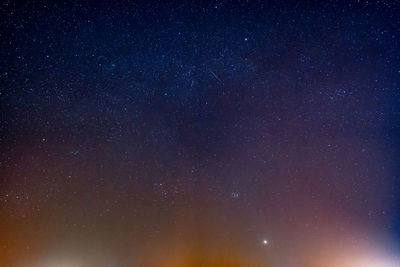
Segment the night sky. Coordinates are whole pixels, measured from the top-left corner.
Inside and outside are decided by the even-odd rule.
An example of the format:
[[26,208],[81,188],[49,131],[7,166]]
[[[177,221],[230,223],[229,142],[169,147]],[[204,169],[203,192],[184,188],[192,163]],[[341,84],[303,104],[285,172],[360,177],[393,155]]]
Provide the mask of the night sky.
[[398,267],[400,262],[400,1],[181,1],[8,1],[0,3],[0,266],[32,267]]

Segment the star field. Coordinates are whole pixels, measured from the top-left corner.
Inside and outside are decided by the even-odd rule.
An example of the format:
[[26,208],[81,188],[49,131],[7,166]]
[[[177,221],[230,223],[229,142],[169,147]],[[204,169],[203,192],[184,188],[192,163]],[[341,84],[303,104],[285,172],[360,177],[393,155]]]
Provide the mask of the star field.
[[399,265],[400,220],[399,175],[400,34],[399,3],[395,1],[134,1],[92,2],[78,1],[2,1],[0,10],[0,266],[92,266],[193,267],[207,266],[302,267],[358,267],[369,261],[375,267],[393,267]]

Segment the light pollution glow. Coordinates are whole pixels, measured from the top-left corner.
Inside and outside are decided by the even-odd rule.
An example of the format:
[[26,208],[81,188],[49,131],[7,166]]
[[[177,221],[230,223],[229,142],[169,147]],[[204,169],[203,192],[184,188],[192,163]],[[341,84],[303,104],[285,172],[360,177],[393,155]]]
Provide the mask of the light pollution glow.
[[363,267],[399,267],[400,221],[400,129],[400,37],[400,1],[229,1],[225,0],[153,1],[14,1],[8,0],[0,4],[0,267]]

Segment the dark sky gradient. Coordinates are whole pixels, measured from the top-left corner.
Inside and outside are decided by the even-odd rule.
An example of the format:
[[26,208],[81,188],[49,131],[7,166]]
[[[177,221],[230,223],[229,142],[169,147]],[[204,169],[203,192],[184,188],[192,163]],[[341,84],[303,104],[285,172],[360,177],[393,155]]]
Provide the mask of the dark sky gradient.
[[400,188],[399,173],[400,151],[399,127],[400,111],[400,4],[396,1],[272,1],[113,1],[109,3],[27,1],[23,2],[3,1],[0,6],[0,159],[0,266],[69,267],[107,266],[176,267],[249,266],[260,267],[366,267],[364,261],[374,267],[400,267]]

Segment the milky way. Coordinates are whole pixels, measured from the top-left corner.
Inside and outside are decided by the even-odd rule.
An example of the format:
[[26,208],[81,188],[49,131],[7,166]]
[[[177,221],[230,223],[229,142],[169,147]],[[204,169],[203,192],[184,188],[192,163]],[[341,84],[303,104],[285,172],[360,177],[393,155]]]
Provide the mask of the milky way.
[[104,3],[73,1],[58,4],[54,1],[3,1],[0,10],[0,266],[57,266],[76,267],[99,266],[183,267],[217,266],[292,267],[400,267],[399,129],[400,109],[400,4],[396,1],[319,1],[309,2],[273,1],[108,1]]

